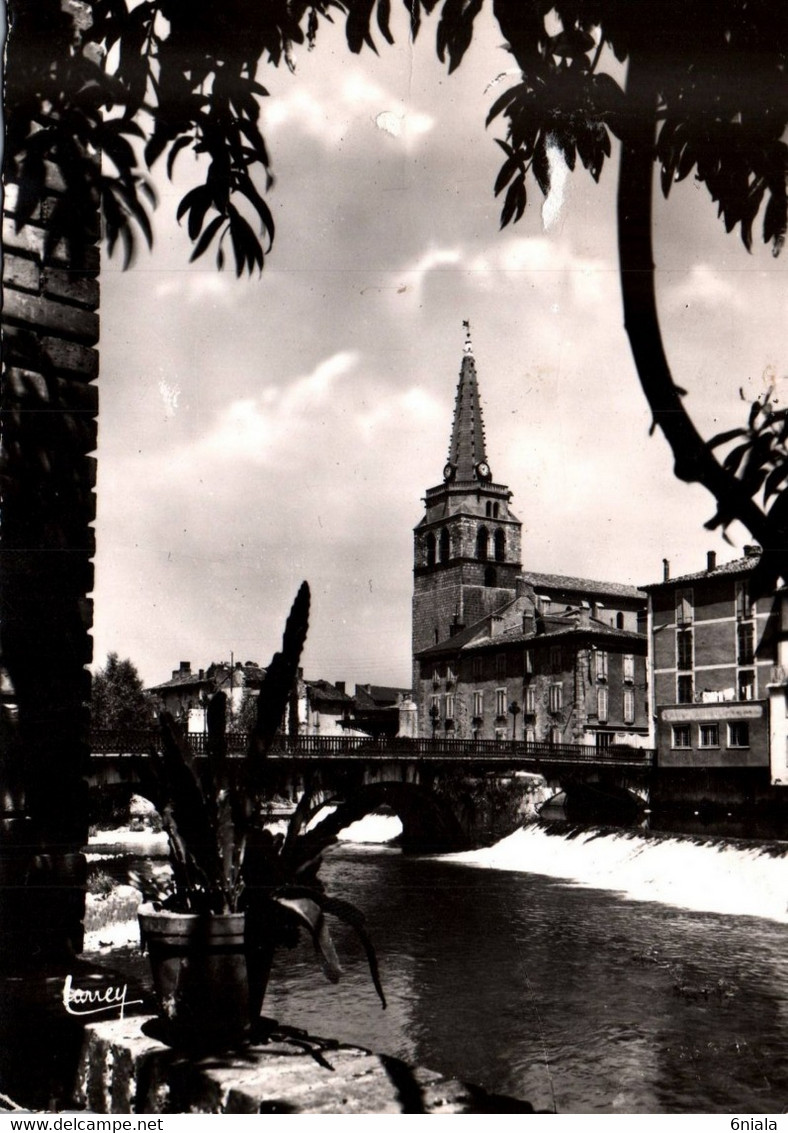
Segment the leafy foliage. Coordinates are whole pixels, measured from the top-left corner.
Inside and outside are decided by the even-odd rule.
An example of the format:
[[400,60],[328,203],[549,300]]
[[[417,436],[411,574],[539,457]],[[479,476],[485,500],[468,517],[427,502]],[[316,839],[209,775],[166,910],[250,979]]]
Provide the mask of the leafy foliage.
[[253,5],[241,0],[89,0],[83,5],[62,5],[61,0],[9,0],[10,48],[7,55],[5,178],[20,184],[18,227],[27,223],[48,196],[54,172],[63,192],[52,198],[48,247],[66,241],[75,266],[94,229],[96,210],[100,208],[108,251],[121,247],[128,265],[140,236],[152,243],[151,211],[156,201],[146,172],[163,160],[171,178],[178,157],[186,151],[197,156],[204,179],[186,192],[176,209],[193,243],[192,261],[214,246],[218,267],[224,266],[228,249],[238,275],[261,269],[275,234],[275,220],[265,196],[273,183],[269,154],[260,126],[260,105],[269,92],[257,77],[262,65],[293,67],[294,48],[315,43],[321,21],[344,14],[348,45],[354,52],[375,44],[369,25],[376,6],[378,30],[390,42],[388,0],[261,0]]
[[129,730],[149,728],[152,717],[152,707],[143,690],[142,682],[133,663],[127,659],[120,660],[116,652],[110,652],[104,667],[95,674],[92,681],[92,702],[91,707],[93,728],[112,730]]
[[[751,248],[753,224],[763,206],[762,236],[778,254],[788,226],[788,147],[783,139],[788,117],[785,78],[788,31],[785,18],[773,5],[735,0],[687,5],[675,2],[625,4],[617,0],[575,0],[569,3],[516,5],[510,0],[499,0],[493,8],[523,75],[494,101],[487,124],[502,116],[507,122],[506,157],[495,186],[496,196],[508,187],[501,215],[502,227],[522,216],[526,201],[525,175],[530,172],[544,195],[550,190],[549,148],[556,147],[571,171],[578,159],[597,181],[611,149],[611,136],[625,140],[634,122],[650,117],[654,127],[653,159],[659,166],[662,191],[667,198],[674,183],[692,175],[708,189],[728,232],[738,227],[745,246]],[[633,57],[646,58],[655,75],[656,100],[651,107],[641,105],[617,82],[618,64]],[[456,68],[462,56],[464,39],[456,47],[450,65]]]
[[178,911],[217,913],[244,911],[246,915],[247,962],[252,986],[255,980],[255,966],[269,945],[294,944],[300,927],[308,929],[327,978],[337,981],[341,971],[325,918],[328,913],[353,927],[367,954],[374,985],[385,1007],[376,959],[361,912],[347,902],[327,896],[318,876],[324,850],[335,841],[335,833],[304,832],[313,801],[307,789],[293,815],[287,833],[274,835],[259,822],[257,803],[266,786],[266,755],[277,728],[281,725],[307,632],[310,600],[309,587],[303,582],[288,617],[281,651],[273,657],[257,701],[257,715],[246,760],[233,776],[228,762],[226,737],[227,697],[220,691],[209,702],[207,713],[208,740],[207,765],[199,769],[185,736],[168,713],[161,718],[161,750],[151,752],[151,773],[143,788],[159,811],[169,839],[175,894],[166,904]]
[[[788,8],[771,0],[480,0],[403,0],[413,38],[427,17],[435,17],[437,56],[455,72],[473,43],[476,20],[490,10],[519,72],[489,108],[488,123],[505,122],[505,137],[497,139],[504,156],[493,190],[502,199],[501,226],[517,222],[525,213],[529,180],[545,195],[550,192],[552,154],[560,154],[571,171],[580,163],[598,181],[616,138],[621,142],[618,215],[625,322],[644,393],[674,453],[676,476],[706,485],[719,504],[714,523],[740,519],[764,546],[788,548],[788,506],[771,504],[767,514],[747,492],[761,490],[757,475],[718,462],[690,419],[665,359],[652,285],[651,178],[657,169],[663,194],[691,176],[705,187],[728,233],[737,230],[749,250],[757,232],[778,255],[788,230],[788,84]],[[182,152],[196,154],[203,180],[188,190],[176,209],[193,243],[193,260],[214,248],[220,268],[230,252],[237,275],[262,269],[276,229],[266,196],[272,185],[271,163],[260,125],[260,102],[268,93],[260,79],[264,65],[292,67],[295,47],[315,45],[321,22],[342,17],[349,51],[376,50],[376,39],[391,43],[391,0],[230,0],[97,0],[61,7],[61,0],[9,0],[10,46],[7,57],[5,177],[19,182],[18,225],[26,224],[43,204],[49,211],[49,243],[68,242],[76,268],[100,205],[109,251],[122,244],[128,263],[139,234],[150,244],[153,194],[145,171],[164,160],[169,175]],[[48,193],[58,178],[65,192]],[[781,573],[788,578],[788,552]]]

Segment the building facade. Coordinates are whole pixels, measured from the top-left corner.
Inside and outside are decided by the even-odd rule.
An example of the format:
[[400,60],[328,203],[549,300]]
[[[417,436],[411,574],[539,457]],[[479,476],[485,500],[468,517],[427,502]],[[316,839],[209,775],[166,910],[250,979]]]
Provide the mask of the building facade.
[[220,691],[227,694],[231,718],[238,718],[246,695],[258,695],[266,670],[254,662],[229,662],[212,663],[205,669],[192,670],[190,661],[181,661],[178,669],[174,670],[170,679],[145,691],[153,697],[158,712],[167,711],[191,733],[204,733],[207,728],[206,708],[209,698]]
[[502,609],[439,644],[417,654],[420,677],[417,696],[422,735],[445,736],[461,739],[499,740],[512,739],[555,744],[589,744],[603,749],[618,743],[645,744],[648,734],[648,710],[646,681],[646,638],[640,633],[611,626],[592,617],[585,608],[573,608],[556,615],[542,615],[533,593],[523,593]]
[[761,801],[769,785],[788,785],[788,726],[786,722],[786,631],[788,626],[785,591],[754,600],[750,592],[750,579],[760,559],[760,547],[748,546],[742,558],[718,566],[713,552],[709,553],[704,571],[671,578],[667,561],[663,581],[643,587],[648,594],[651,706],[660,772],[675,771],[677,786],[682,772],[688,784],[694,771],[697,782],[723,799],[735,784],[744,801]]

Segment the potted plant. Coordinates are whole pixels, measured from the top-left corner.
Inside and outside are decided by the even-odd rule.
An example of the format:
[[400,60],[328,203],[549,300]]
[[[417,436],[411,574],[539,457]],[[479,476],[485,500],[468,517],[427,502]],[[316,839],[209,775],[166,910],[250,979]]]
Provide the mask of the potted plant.
[[353,927],[366,951],[373,983],[385,1008],[375,954],[360,911],[349,903],[327,895],[318,876],[324,850],[337,838],[330,821],[306,830],[312,811],[311,791],[307,788],[282,835],[265,829],[259,803],[271,786],[267,753],[283,718],[307,632],[310,598],[308,585],[303,582],[288,617],[281,650],[271,661],[259,694],[256,718],[245,757],[227,757],[225,693],[214,694],[207,707],[207,757],[201,762],[194,757],[187,740],[169,713],[161,716],[161,750],[152,752],[144,789],[159,812],[169,840],[174,890],[166,900],[141,906],[139,913],[141,940],[149,953],[165,1036],[173,1044],[206,1047],[232,1043],[243,1038],[259,1015],[275,948],[294,945],[302,927],[310,933],[326,977],[336,982],[341,971],[326,922],[328,913]]

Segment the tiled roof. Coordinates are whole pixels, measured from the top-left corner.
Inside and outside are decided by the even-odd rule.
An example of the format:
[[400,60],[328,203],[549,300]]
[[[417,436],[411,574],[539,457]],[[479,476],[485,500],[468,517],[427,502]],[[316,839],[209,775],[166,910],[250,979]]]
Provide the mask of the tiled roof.
[[351,702],[353,699],[329,682],[324,680],[305,680],[304,682],[311,694],[312,701],[320,700],[334,702]]
[[203,674],[202,678],[199,673],[189,672],[181,674],[167,681],[161,683],[155,686],[150,686],[146,691],[151,692],[155,692],[193,687],[211,687],[213,683],[212,679]]
[[408,689],[373,685],[368,686],[356,684],[354,698],[358,704],[371,707],[385,707],[396,704],[401,696],[410,694],[412,690]]
[[717,566],[712,570],[701,571],[678,576],[645,585],[643,589],[648,592],[658,589],[667,588],[683,583],[730,575],[747,574],[753,571],[761,559],[761,553],[754,553]]
[[266,669],[254,663],[250,663],[231,669],[229,664],[212,662],[202,673],[193,671],[180,672],[169,680],[150,687],[145,691],[152,692],[159,692],[198,687],[210,689],[218,685],[227,686],[228,677],[232,674],[240,673],[244,675],[246,685],[253,688],[260,684],[266,675]]
[[476,649],[515,644],[531,644],[574,636],[591,636],[601,638],[645,642],[645,635],[611,626],[591,617],[579,623],[575,614],[548,616],[541,620],[545,627],[542,632],[534,631],[524,632],[520,627],[492,635],[480,632],[488,623],[489,615],[452,637],[421,651],[417,656],[422,659]]
[[625,630],[610,626],[590,618],[587,624],[574,624],[547,630],[542,633],[508,633],[489,640],[484,644],[513,643],[536,644],[540,642],[566,638],[570,636],[590,636],[602,638],[612,638],[631,641],[646,641],[646,636],[635,631]]
[[635,599],[645,599],[645,595],[642,589],[629,585],[611,582],[593,580],[572,576],[567,576],[528,571],[523,571],[521,577],[536,590],[540,587],[578,592],[588,592],[596,594]]

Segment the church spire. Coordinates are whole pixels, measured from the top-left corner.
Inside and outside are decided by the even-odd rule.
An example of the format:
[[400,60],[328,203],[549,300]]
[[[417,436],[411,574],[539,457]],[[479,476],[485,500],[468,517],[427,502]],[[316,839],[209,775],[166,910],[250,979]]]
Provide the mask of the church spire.
[[484,431],[469,323],[466,319],[463,323],[466,333],[463,358],[457,390],[447,469],[454,481],[467,482],[477,480],[490,481],[490,472],[487,464]]

